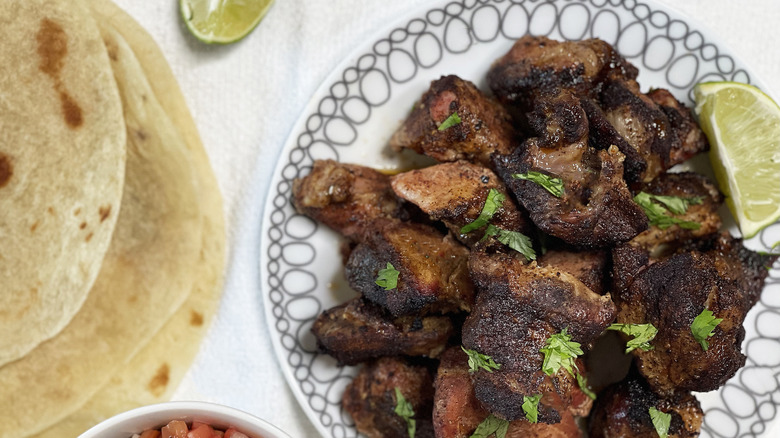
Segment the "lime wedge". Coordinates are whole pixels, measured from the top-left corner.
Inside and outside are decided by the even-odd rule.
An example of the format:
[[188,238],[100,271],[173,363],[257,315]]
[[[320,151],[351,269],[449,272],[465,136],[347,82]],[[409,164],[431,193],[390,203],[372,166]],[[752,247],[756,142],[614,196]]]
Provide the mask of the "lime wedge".
[[780,108],[771,98],[753,86],[731,82],[710,82],[696,85],[694,92],[696,103],[696,111],[701,127],[707,136],[711,145],[710,158],[720,188],[727,197],[726,201],[745,238],[752,237],[765,227],[775,222],[780,216]]
[[180,12],[187,27],[193,35],[201,41],[211,44],[229,44],[240,40],[250,33],[259,23],[268,11],[274,0],[179,0]]

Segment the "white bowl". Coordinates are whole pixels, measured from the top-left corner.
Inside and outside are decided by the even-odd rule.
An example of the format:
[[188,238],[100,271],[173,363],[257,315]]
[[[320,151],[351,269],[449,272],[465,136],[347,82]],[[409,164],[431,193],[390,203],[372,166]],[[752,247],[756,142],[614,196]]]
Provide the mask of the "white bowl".
[[269,423],[248,413],[230,407],[206,402],[184,401],[175,401],[137,408],[117,415],[102,422],[80,435],[79,438],[131,438],[135,432],[139,434],[145,430],[162,427],[172,420],[183,420],[187,422],[197,421],[206,423],[216,428],[225,429],[233,427],[252,438],[291,438],[287,434]]

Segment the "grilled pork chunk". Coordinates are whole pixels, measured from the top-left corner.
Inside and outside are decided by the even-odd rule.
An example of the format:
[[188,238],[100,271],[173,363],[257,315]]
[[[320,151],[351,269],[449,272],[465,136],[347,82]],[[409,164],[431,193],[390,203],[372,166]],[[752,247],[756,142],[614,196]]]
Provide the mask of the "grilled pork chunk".
[[[745,315],[756,301],[768,272],[766,268],[773,261],[771,257],[759,255],[743,247],[741,241],[725,233],[712,240],[695,244],[661,260],[654,261],[646,250],[630,245],[625,245],[613,250],[613,266],[615,282],[614,301],[618,307],[618,323],[652,323],[659,331],[652,343],[655,348],[649,351],[633,350],[639,371],[647,380],[655,392],[663,396],[689,391],[711,391],[721,386],[744,365],[745,357],[741,352],[741,344],[745,334],[743,326]],[[709,345],[706,351],[694,337],[691,328],[694,318],[708,308],[715,317],[724,319],[714,329],[714,335],[706,340]]]
[[548,251],[539,257],[538,262],[539,266],[548,267],[552,269],[558,269],[570,274],[579,280],[592,291],[598,294],[603,294],[607,291],[604,283],[608,259],[607,251],[585,251],[579,252],[568,250],[556,249]]
[[693,239],[703,238],[717,232],[722,224],[718,210],[723,201],[723,197],[713,182],[701,175],[691,172],[663,173],[644,187],[642,191],[655,195],[672,196],[689,199],[694,198],[701,198],[701,203],[688,206],[684,214],[672,214],[676,218],[684,221],[699,223],[699,228],[695,229],[685,228],[675,225],[662,229],[654,225],[631,240],[630,244],[642,247],[654,254],[664,251],[665,247],[676,243],[680,244]]
[[536,263],[522,264],[524,259],[504,254],[489,254],[475,251],[470,255],[469,266],[472,277],[479,292],[473,310],[464,323],[462,338],[464,347],[492,357],[501,367],[493,372],[479,370],[472,375],[476,396],[485,408],[502,418],[512,421],[524,417],[522,406],[524,396],[543,394],[539,409],[539,422],[554,423],[560,422],[562,413],[574,406],[582,406],[583,416],[587,411],[590,399],[581,392],[574,377],[562,368],[554,376],[547,376],[542,370],[543,356],[540,350],[551,335],[567,329],[573,340],[586,347],[614,320],[615,310],[609,296],[598,296],[570,274],[550,267],[539,267]]
[[361,298],[356,298],[346,303],[323,312],[313,324],[312,331],[316,337],[318,346],[321,352],[329,354],[338,360],[340,364],[351,365],[384,356],[395,356],[399,355],[437,357],[444,349],[447,342],[454,332],[454,327],[450,318],[443,316],[431,316],[423,317],[413,316],[401,317],[393,319],[384,309]]
[[390,185],[389,176],[367,167],[328,160],[317,160],[314,164],[310,174],[294,181],[292,202],[299,212],[328,226],[348,238],[361,241],[366,233],[373,232],[372,222],[379,218],[403,218],[405,214]]
[[[390,220],[380,220],[373,223],[371,233],[352,252],[345,267],[345,275],[351,287],[362,294],[365,298],[387,309],[393,317],[433,313],[444,313],[470,310],[474,299],[474,292],[467,266],[468,249],[449,236],[443,236],[435,229],[426,225]],[[399,271],[396,288],[388,290],[376,283],[379,271],[386,268],[388,263],[392,264],[395,270]]]
[[406,420],[394,412],[398,402],[395,391],[397,387],[405,399],[412,407],[416,424],[416,438],[433,438],[432,414],[433,392],[433,377],[427,366],[415,365],[401,358],[382,358],[364,366],[352,382],[347,386],[342,399],[343,407],[352,417],[358,431],[370,438],[409,438]]
[[[415,106],[408,118],[390,140],[391,147],[398,151],[405,148],[411,149],[441,162],[467,160],[487,166],[491,166],[490,155],[495,152],[508,154],[515,146],[514,132],[508,113],[501,105],[481,93],[474,84],[450,74],[432,82],[430,88],[422,97],[420,103]],[[440,125],[455,113],[460,121],[446,128]]]
[[[510,155],[495,155],[494,159],[497,172],[527,211],[534,224],[545,232],[573,245],[583,247],[605,247],[629,240],[647,228],[647,217],[639,206],[635,204],[623,178],[623,156],[616,147],[598,151],[588,145],[588,121],[579,99],[567,91],[554,91],[536,99],[536,109],[530,114],[531,125],[538,136],[528,139]],[[514,174],[526,174],[536,172],[562,180],[563,192],[559,198],[536,182],[514,178]]]
[[689,392],[684,392],[671,398],[663,398],[653,393],[646,381],[634,371],[626,379],[607,388],[599,394],[590,417],[589,438],[649,438],[658,436],[649,412],[650,407],[671,415],[668,438],[698,438],[703,419],[703,413],[699,403]]
[[680,102],[666,89],[654,89],[646,95],[663,110],[669,120],[671,132],[678,140],[673,141],[670,153],[669,165],[672,166],[684,162],[696,154],[709,150],[709,145],[706,137],[696,122],[692,114],[690,109]]
[[516,109],[518,114],[523,115],[532,109],[535,99],[539,93],[546,93],[552,90],[566,90],[583,97],[596,96],[603,82],[609,78],[620,78],[635,79],[638,73],[637,69],[623,58],[606,42],[596,39],[560,42],[543,37],[536,37],[528,35],[517,40],[509,52],[495,62],[489,71],[487,77],[489,86],[502,103]]
[[490,169],[464,161],[450,162],[399,174],[391,178],[392,188],[398,196],[416,205],[433,219],[442,221],[459,240],[471,248],[484,234],[484,227],[467,234],[460,234],[461,228],[477,219],[480,214],[491,189],[495,189],[506,198],[489,223],[506,230],[517,231],[527,234],[531,229],[530,223],[519,210],[512,198],[508,195],[504,184]]
[[[458,347],[453,347],[442,353],[434,384],[435,389],[433,413],[433,422],[436,438],[467,438],[471,436],[480,423],[489,416],[489,412],[484,409],[476,397],[469,372],[467,355]],[[561,415],[561,421],[555,424],[531,423],[524,418],[509,423],[506,438],[577,438],[583,436],[574,420],[574,415],[569,411],[564,411]]]

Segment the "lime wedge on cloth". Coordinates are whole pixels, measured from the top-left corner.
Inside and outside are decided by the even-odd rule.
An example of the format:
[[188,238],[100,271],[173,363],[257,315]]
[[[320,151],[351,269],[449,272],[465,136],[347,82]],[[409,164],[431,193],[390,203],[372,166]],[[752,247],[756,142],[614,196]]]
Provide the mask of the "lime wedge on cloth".
[[745,238],[752,237],[765,227],[775,222],[780,216],[780,107],[768,96],[753,86],[732,82],[709,82],[698,84],[694,89],[696,111],[701,127],[707,136],[711,146],[710,157],[720,188],[727,197],[726,201]]
[[214,44],[228,44],[240,40],[251,32],[259,23],[268,11],[274,0],[179,0],[181,14],[187,27],[194,36],[205,43]]

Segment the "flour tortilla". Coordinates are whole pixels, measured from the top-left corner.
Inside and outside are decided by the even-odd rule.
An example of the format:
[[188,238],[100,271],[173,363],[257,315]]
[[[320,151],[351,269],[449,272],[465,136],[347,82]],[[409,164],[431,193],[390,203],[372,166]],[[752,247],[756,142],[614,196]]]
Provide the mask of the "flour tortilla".
[[21,357],[40,343],[58,333],[80,309],[94,283],[112,236],[120,207],[125,170],[125,131],[120,100],[107,55],[95,23],[80,1],[8,0],[0,9],[0,179],[0,335],[0,366]]
[[128,16],[111,2],[102,0],[93,4],[93,12],[106,38],[121,38],[129,42],[134,53],[144,53],[144,71],[154,70],[155,84],[166,91],[162,97],[154,90],[164,109],[174,108],[172,119],[179,133],[186,133],[187,144],[198,182],[203,218],[203,244],[195,275],[195,284],[191,295],[181,308],[133,359],[125,365],[85,405],[42,433],[34,436],[41,438],[57,438],[67,436],[76,436],[101,421],[118,413],[137,407],[168,400],[196,355],[202,338],[217,308],[220,295],[224,263],[225,242],[222,203],[215,179],[196,129],[174,77],[161,52],[149,35]]
[[54,338],[42,344],[23,358],[0,368],[0,437],[16,437],[38,432],[62,419],[83,405],[134,355],[139,351],[181,305],[192,290],[202,248],[203,224],[198,189],[187,146],[160,105],[135,58],[123,54],[131,53],[122,40],[115,39],[116,46],[107,45],[122,100],[128,135],[128,158],[124,198],[116,230],[99,276],[85,304],[70,324]]

